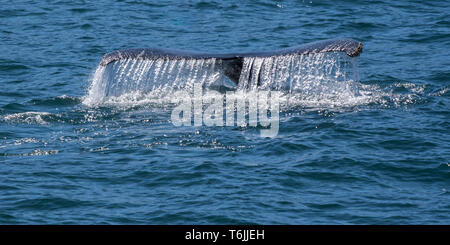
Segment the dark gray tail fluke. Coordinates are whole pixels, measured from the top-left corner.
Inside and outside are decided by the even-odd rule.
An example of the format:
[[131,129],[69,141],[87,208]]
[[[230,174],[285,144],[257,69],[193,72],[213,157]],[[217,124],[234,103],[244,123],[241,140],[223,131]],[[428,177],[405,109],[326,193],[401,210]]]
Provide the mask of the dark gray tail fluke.
[[106,66],[110,63],[124,59],[136,59],[153,60],[162,58],[165,59],[213,59],[222,60],[223,65],[222,68],[225,75],[237,84],[238,83],[243,63],[243,59],[246,57],[266,57],[290,55],[301,55],[330,52],[343,52],[352,57],[359,56],[362,51],[363,43],[350,39],[346,39],[341,38],[337,39],[332,39],[310,43],[298,46],[273,51],[246,53],[222,54],[213,54],[175,50],[147,48],[143,49],[132,49],[115,51],[104,55],[100,63],[101,66]]

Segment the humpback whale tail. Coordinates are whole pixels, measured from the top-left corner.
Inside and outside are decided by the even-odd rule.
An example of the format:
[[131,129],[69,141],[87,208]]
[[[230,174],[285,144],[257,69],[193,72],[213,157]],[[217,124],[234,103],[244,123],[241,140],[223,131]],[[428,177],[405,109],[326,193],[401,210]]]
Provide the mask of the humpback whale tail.
[[[105,67],[112,63],[123,60],[155,60],[159,59],[172,60],[205,60],[212,59],[222,61],[215,68],[220,70],[234,83],[238,84],[244,67],[244,59],[249,57],[256,58],[262,58],[293,55],[303,55],[332,52],[343,52],[350,57],[354,57],[359,56],[362,51],[362,43],[351,39],[338,38],[340,39],[332,39],[314,42],[298,46],[273,51],[229,54],[213,54],[175,50],[150,48],[140,49],[132,49],[115,51],[104,55],[99,65]],[[258,73],[258,84],[263,79]]]
[[100,103],[108,97],[116,97],[134,93],[161,96],[182,89],[190,89],[196,84],[202,84],[203,88],[209,89],[264,90],[277,90],[305,96],[314,96],[333,93],[337,91],[347,91],[353,87],[348,81],[358,80],[357,76],[356,62],[348,57],[357,57],[362,51],[362,43],[351,39],[331,39],[273,51],[245,53],[214,54],[164,49],[134,49],[115,51],[104,55],[92,78],[92,82],[85,103],[90,104]]

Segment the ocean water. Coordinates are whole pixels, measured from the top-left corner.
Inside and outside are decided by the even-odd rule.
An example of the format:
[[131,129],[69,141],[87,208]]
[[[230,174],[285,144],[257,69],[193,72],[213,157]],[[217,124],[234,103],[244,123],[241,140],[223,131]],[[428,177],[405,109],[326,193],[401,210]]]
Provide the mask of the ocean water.
[[[450,3],[446,1],[267,1],[103,1],[1,1],[0,13],[0,224],[450,224]],[[335,37],[347,37],[363,42],[364,48],[360,57],[351,59],[338,54],[309,57],[313,61],[300,64],[286,73],[279,68],[272,82],[279,83],[285,74],[310,74],[283,94],[289,102],[281,106],[278,136],[260,137],[260,127],[244,126],[227,127],[211,126],[175,127],[171,121],[173,91],[130,85],[134,80],[98,79],[98,65],[104,53],[127,48],[167,48],[222,53],[272,50]],[[345,62],[342,73],[332,74],[324,67],[335,66]],[[174,81],[162,75],[153,81],[159,85]],[[95,90],[96,83],[111,88],[107,94]],[[137,71],[130,69],[126,76],[133,78]],[[196,69],[203,70],[203,63],[191,65]],[[214,76],[205,71],[205,80]]]

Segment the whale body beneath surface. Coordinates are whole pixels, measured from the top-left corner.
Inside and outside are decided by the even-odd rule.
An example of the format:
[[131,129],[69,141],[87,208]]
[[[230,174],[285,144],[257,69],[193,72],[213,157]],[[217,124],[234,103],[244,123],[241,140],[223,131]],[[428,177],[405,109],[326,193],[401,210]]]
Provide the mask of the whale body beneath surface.
[[239,53],[216,54],[168,49],[147,48],[120,50],[105,54],[99,65],[105,67],[114,62],[122,60],[153,60],[162,59],[175,60],[186,59],[188,60],[211,59],[222,60],[220,68],[227,77],[236,84],[238,84],[244,62],[244,58],[255,57],[271,57],[293,55],[303,55],[332,52],[343,52],[350,57],[356,57],[360,55],[363,46],[361,42],[351,39],[341,38],[331,39],[309,43],[293,47],[270,51],[261,52]]

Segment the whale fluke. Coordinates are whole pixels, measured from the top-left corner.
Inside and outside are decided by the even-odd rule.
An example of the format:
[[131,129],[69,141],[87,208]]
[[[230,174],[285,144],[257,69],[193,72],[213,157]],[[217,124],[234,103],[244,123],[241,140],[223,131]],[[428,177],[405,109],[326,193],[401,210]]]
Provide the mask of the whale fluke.
[[237,84],[241,73],[245,57],[267,57],[291,55],[301,55],[330,52],[343,52],[352,57],[359,56],[362,51],[363,46],[361,42],[352,39],[338,38],[314,42],[293,47],[271,51],[244,53],[214,54],[197,52],[166,49],[147,48],[139,49],[131,49],[115,51],[104,55],[100,63],[101,66],[106,66],[113,62],[125,59],[138,59],[149,60],[166,59],[170,60],[191,59],[212,59],[221,60],[223,64],[221,68],[226,76],[231,80]]

